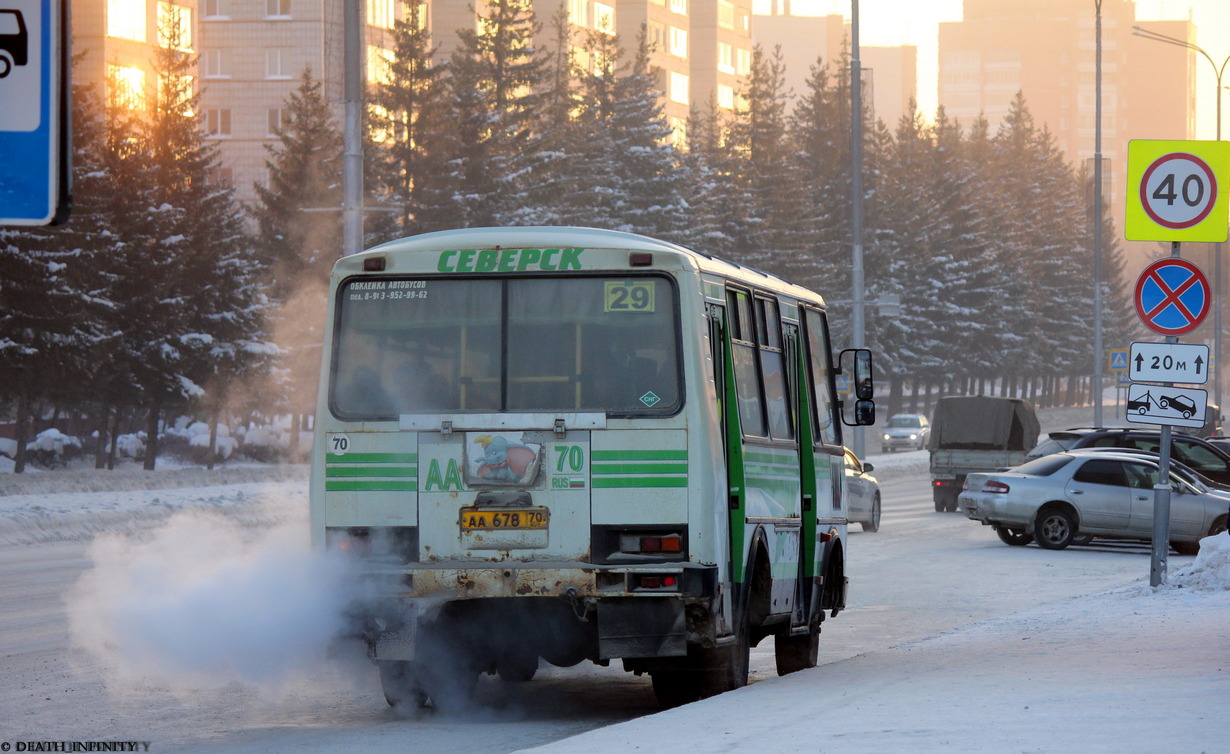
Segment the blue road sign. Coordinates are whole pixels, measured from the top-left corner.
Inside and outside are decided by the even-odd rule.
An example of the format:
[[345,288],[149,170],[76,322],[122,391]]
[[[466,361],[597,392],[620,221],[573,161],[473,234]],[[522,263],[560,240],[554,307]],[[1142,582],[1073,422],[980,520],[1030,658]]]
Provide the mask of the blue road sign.
[[1135,304],[1138,315],[1144,324],[1153,331],[1166,336],[1176,336],[1186,334],[1197,328],[1209,312],[1212,297],[1209,282],[1201,270],[1190,262],[1178,257],[1170,257],[1155,262],[1149,265],[1138,279],[1135,290]]
[[1128,359],[1129,353],[1128,349],[1110,349],[1108,353],[1109,371],[1113,373],[1123,372],[1127,372],[1129,366]]
[[0,0],[0,104],[0,214],[0,225],[46,225],[56,220],[67,203],[67,141],[62,131],[68,127],[63,88],[63,62],[66,58],[66,36],[63,32],[62,0]]

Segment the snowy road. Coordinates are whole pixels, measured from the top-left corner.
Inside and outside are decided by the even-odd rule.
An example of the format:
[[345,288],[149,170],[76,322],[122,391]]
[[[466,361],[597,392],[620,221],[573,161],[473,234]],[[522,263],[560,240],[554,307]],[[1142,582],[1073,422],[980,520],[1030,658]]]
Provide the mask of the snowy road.
[[[375,672],[338,663],[317,667],[272,694],[241,683],[213,689],[182,683],[116,684],[113,670],[71,643],[66,618],[70,589],[91,567],[85,540],[0,547],[0,741],[67,740],[135,740],[152,742],[151,751],[214,751],[359,750],[376,745],[418,750],[512,751],[544,744],[656,711],[648,679],[590,665],[544,671],[532,682],[514,686],[487,677],[480,681],[481,711],[469,719],[446,719],[427,714],[416,720],[401,720],[384,704]],[[925,471],[884,471],[882,477],[884,508],[881,532],[870,535],[853,526],[849,544],[850,608],[824,627],[820,663],[832,663],[1076,596],[1097,593],[1141,579],[1148,574],[1149,552],[1141,546],[1072,548],[1062,552],[1006,547],[989,530],[954,514],[934,513]],[[267,488],[292,521],[306,505],[306,493],[298,483],[282,482]],[[799,679],[775,680],[771,640],[753,651],[753,683],[799,683]],[[226,487],[181,491],[177,500],[195,493],[214,507],[231,494]],[[1190,562],[1192,558],[1171,557],[1172,570]],[[824,684],[824,668],[805,675]],[[132,493],[90,493],[113,497]]]

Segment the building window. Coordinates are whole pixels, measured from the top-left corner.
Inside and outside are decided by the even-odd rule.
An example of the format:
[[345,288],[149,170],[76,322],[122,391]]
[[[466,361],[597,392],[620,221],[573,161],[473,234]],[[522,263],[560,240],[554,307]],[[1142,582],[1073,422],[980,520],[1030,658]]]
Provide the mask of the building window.
[[736,52],[736,73],[739,75],[748,75],[751,70],[751,65],[752,57],[751,50],[747,49],[738,49]]
[[191,9],[170,3],[160,2],[158,6],[158,22],[160,45],[167,48],[189,51],[193,49]]
[[266,15],[273,17],[288,17],[291,15],[290,10],[290,0],[266,0]]
[[588,27],[589,20],[588,15],[588,0],[569,0],[568,5],[568,17],[571,24],[581,27]]
[[735,74],[733,46],[728,43],[718,42],[718,61],[717,66],[719,71],[730,74]]
[[146,42],[146,9],[145,0],[107,0],[107,36]]
[[676,147],[680,149],[687,149],[687,128],[686,119],[671,116],[666,119],[671,130],[669,138],[670,142]]
[[734,110],[734,90],[730,85],[719,84],[717,88],[717,103],[719,107],[729,110]]
[[674,56],[685,59],[688,57],[688,35],[686,30],[674,27],[670,27],[670,43],[669,52]]
[[688,11],[687,4],[687,0],[669,0],[669,7],[673,12],[686,15]]
[[393,29],[395,20],[395,0],[367,0],[367,12],[366,21],[368,25],[386,29]]
[[659,22],[649,21],[647,28],[647,40],[652,50],[665,50],[667,42],[667,26]]
[[218,137],[231,136],[231,109],[208,109],[205,111],[206,117],[205,131],[209,136]]
[[277,79],[290,78],[287,67],[290,62],[286,59],[290,56],[284,54],[285,51],[279,48],[270,48],[266,50],[266,66],[265,77],[268,79]]
[[611,6],[606,5],[595,1],[594,6],[594,29],[600,32],[610,35],[615,35],[615,9]]
[[219,49],[203,50],[201,65],[203,78],[230,78],[230,73],[228,57],[229,50]]
[[127,67],[108,64],[108,82],[111,102],[118,107],[134,110],[144,106],[144,71],[136,67]]
[[201,7],[203,17],[219,17],[224,16],[223,0],[203,0]]
[[689,105],[689,77],[685,74],[675,72],[671,72],[669,78],[669,98],[674,102],[685,105]]
[[368,44],[366,61],[367,71],[367,80],[368,84],[386,85],[392,81],[392,66],[394,62],[394,54],[392,50]]
[[279,136],[285,125],[285,116],[283,108],[269,108],[267,111],[267,136],[274,137]]
[[734,30],[735,16],[735,11],[733,3],[728,0],[719,0],[718,5],[718,27],[730,30]]

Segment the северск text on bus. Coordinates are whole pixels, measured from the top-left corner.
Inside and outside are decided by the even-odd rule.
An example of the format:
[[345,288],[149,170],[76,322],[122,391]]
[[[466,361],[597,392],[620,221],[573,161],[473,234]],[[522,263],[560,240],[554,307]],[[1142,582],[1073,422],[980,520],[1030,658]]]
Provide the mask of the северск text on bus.
[[[362,584],[355,638],[366,641],[389,702],[464,708],[481,672],[527,681],[543,660],[558,666],[621,659],[625,670],[649,673],[661,704],[674,705],[746,685],[750,647],[773,635],[780,674],[815,666],[820,623],[845,607],[846,508],[842,499],[843,438],[826,311],[822,297],[772,276],[643,236],[581,228],[503,228],[432,233],[386,244],[339,261],[332,276],[311,484],[312,530],[318,546],[347,552]],[[850,351],[858,400],[846,404],[854,424],[873,416],[870,354]]]

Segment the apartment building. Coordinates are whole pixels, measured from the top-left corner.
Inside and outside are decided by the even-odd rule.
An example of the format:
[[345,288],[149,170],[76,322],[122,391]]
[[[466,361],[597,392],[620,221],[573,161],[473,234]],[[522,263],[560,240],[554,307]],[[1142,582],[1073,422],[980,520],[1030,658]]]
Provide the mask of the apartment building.
[[[1063,0],[965,0],[963,21],[940,24],[938,97],[948,114],[966,125],[983,114],[995,129],[1002,120],[1017,92],[1021,91],[1037,126],[1049,129],[1059,147],[1072,161],[1091,160],[1095,152],[1096,64],[1095,16],[1092,7]],[[1105,183],[1112,198],[1112,211],[1117,223],[1123,222],[1127,147],[1130,139],[1191,139],[1195,132],[1195,52],[1133,36],[1134,24],[1183,40],[1195,41],[1195,28],[1189,21],[1141,21],[1135,18],[1136,4],[1128,0],[1105,0],[1102,5],[1102,155],[1110,162],[1104,165]]]
[[152,62],[155,51],[163,41],[159,31],[174,27],[175,43],[182,49],[193,51],[197,48],[196,24],[197,0],[181,0],[174,3],[157,0],[79,0],[73,3],[71,20],[73,53],[79,58],[72,71],[73,83],[92,84],[103,98],[112,98],[133,108],[143,107],[147,97],[155,92],[156,83]]
[[[800,96],[806,91],[812,68],[822,61],[827,64],[830,80],[839,74],[841,55],[849,50],[851,33],[850,24],[842,15],[812,16],[793,15],[789,3],[776,0],[768,13],[756,14],[752,20],[754,42],[768,54],[780,47],[785,68],[785,88],[795,96]],[[910,111],[910,102],[917,99],[917,47],[912,45],[885,47],[860,45],[860,62],[865,100],[869,102],[875,117],[882,120],[892,129],[903,115]]]

